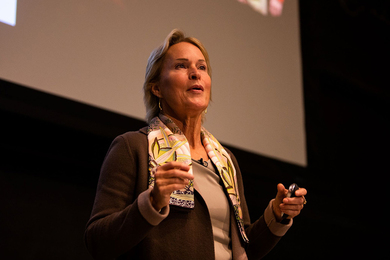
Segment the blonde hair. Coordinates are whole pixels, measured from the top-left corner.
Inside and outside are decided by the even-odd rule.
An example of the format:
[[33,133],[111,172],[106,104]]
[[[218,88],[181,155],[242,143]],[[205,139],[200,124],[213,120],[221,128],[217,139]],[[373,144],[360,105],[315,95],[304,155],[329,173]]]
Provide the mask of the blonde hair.
[[183,32],[177,29],[173,29],[168,35],[162,44],[152,51],[148,59],[145,76],[145,79],[143,87],[144,93],[144,102],[146,109],[146,119],[147,123],[150,123],[151,119],[155,117],[160,113],[159,102],[159,98],[153,94],[151,90],[153,85],[159,81],[165,56],[169,48],[174,45],[181,42],[187,42],[192,44],[199,48],[203,55],[205,59],[207,67],[207,72],[211,78],[211,70],[209,58],[208,54],[202,43],[197,39],[193,37],[185,37]]

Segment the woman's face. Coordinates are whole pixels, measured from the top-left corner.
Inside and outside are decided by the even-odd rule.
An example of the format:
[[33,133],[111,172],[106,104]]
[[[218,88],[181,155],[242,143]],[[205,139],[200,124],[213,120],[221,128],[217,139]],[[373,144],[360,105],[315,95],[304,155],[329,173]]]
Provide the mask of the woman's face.
[[177,118],[200,115],[207,107],[209,103],[211,91],[211,79],[207,72],[207,65],[204,57],[199,48],[192,44],[185,42],[181,42],[170,47],[166,55],[164,60],[159,82],[152,88],[154,94],[161,98],[161,104],[164,113]]

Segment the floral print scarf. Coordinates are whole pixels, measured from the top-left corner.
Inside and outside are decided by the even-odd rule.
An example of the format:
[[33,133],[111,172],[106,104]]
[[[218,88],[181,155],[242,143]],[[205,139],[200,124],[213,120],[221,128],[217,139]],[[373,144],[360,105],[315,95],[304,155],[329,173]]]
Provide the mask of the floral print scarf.
[[[154,187],[154,177],[157,167],[171,161],[178,161],[190,165],[189,173],[192,174],[192,163],[189,144],[185,136],[172,120],[161,114],[159,116],[152,119],[148,129],[149,173],[149,186]],[[232,205],[239,230],[244,241],[248,243],[249,241],[245,233],[239,195],[238,191],[237,182],[236,171],[229,155],[215,137],[204,128],[202,126],[201,133],[202,142],[209,157],[215,165],[222,180]],[[170,205],[186,208],[194,208],[194,187],[192,179],[184,189],[174,191],[170,197]]]

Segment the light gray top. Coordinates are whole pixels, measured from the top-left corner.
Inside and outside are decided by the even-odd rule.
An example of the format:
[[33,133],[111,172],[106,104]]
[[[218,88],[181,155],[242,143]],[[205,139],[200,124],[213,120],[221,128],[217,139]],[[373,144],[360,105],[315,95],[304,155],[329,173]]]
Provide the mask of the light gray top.
[[193,160],[193,170],[195,187],[206,203],[210,216],[212,225],[214,240],[215,258],[216,260],[223,259],[232,259],[232,252],[230,246],[230,211],[228,198],[226,196],[223,188],[220,183],[220,177],[216,172],[211,160],[207,160],[207,167],[203,166],[198,161]]

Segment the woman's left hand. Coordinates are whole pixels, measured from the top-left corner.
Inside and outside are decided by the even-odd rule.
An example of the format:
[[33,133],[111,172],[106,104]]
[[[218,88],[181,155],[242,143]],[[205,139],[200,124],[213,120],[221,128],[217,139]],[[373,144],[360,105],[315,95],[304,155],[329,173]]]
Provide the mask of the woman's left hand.
[[273,208],[274,214],[277,220],[280,221],[282,220],[281,214],[284,213],[288,215],[288,219],[294,218],[294,217],[298,216],[306,203],[305,195],[307,195],[307,190],[304,188],[299,188],[295,193],[295,197],[288,198],[286,197],[288,190],[280,182],[277,186],[277,194],[273,203]]

